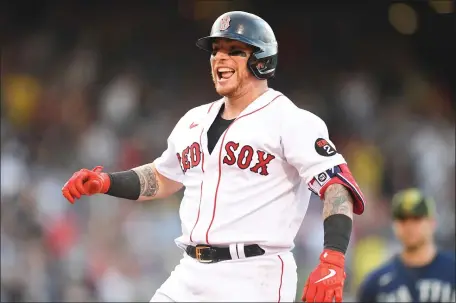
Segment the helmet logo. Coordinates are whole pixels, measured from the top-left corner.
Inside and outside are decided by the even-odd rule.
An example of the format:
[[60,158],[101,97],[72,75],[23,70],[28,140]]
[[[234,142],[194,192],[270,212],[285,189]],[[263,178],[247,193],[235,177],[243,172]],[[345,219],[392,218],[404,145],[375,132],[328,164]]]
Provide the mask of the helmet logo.
[[256,66],[259,70],[261,70],[265,69],[266,66],[264,62],[258,62]]
[[231,21],[229,16],[225,16],[221,19],[220,24],[219,30],[222,31],[226,30],[230,25],[230,21]]

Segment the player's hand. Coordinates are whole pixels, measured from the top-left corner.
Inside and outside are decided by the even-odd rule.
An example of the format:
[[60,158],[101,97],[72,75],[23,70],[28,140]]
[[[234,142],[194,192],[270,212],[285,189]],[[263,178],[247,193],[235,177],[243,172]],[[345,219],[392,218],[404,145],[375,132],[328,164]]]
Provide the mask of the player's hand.
[[311,272],[304,287],[302,298],[302,302],[342,302],[342,298],[344,283],[346,276],[344,269],[345,256],[341,252],[325,249],[320,256],[320,264]]
[[79,199],[83,194],[88,196],[99,193],[106,193],[110,186],[110,179],[108,174],[102,172],[103,167],[98,166],[93,169],[94,170],[82,169],[79,171],[74,173],[72,177],[66,182],[62,189],[62,194],[70,203],[74,203],[75,199]]

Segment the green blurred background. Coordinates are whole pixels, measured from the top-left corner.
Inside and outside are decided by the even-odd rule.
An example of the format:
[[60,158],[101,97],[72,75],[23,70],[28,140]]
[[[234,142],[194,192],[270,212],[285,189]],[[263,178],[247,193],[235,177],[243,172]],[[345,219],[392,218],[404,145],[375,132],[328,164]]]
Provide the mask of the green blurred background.
[[[1,87],[1,301],[148,301],[178,262],[182,252],[172,242],[180,233],[178,210],[181,193],[162,201],[139,203],[105,196],[85,197],[72,206],[61,196],[61,187],[75,170],[102,165],[109,171],[128,169],[154,160],[166,147],[166,139],[178,119],[190,108],[218,99],[211,82],[208,56],[194,46],[195,39],[208,34],[215,17],[228,10],[243,10],[260,15],[273,27],[279,42],[279,67],[270,86],[285,93],[298,105],[319,115],[326,121],[333,141],[346,158],[368,201],[365,215],[356,218],[347,260],[346,301],[353,301],[361,278],[399,249],[391,231],[390,198],[395,191],[415,185],[436,199],[438,214],[437,244],[453,251],[455,242],[455,143],[454,110],[456,91],[456,75],[453,63],[456,51],[455,14],[451,1],[379,1],[375,4],[361,4],[354,1],[240,1],[75,1],[2,1],[0,12],[2,36]],[[310,207],[296,240],[295,254],[299,272],[298,299],[306,276],[317,263],[322,244],[321,202],[313,196]]]

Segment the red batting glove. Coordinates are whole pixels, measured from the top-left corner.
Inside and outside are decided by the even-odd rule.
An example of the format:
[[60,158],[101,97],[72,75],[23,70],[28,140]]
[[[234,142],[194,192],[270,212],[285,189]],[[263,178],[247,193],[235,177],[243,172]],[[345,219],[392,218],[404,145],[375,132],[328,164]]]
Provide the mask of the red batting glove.
[[335,302],[342,302],[342,298],[344,283],[346,276],[344,269],[345,256],[341,252],[325,249],[320,256],[320,263],[315,270],[311,272],[304,287],[302,298],[302,302],[332,302],[335,298]]
[[96,166],[93,170],[83,169],[73,174],[73,175],[65,184],[62,189],[62,194],[69,202],[73,204],[75,199],[79,199],[83,194],[88,196],[99,193],[105,193],[109,190],[110,186],[110,179],[107,173],[102,173],[103,166]]

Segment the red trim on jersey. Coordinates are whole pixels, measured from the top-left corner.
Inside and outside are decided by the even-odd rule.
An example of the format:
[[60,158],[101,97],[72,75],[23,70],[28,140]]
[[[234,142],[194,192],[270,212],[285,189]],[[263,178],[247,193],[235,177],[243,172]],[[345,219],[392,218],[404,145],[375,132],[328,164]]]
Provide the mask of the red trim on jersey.
[[281,301],[281,291],[283,279],[284,268],[284,264],[283,260],[279,255],[278,257],[281,263],[281,270],[280,283],[278,293],[279,297],[278,298],[278,302],[280,303]]
[[263,109],[269,105],[279,97],[283,96],[282,93],[271,100],[270,102],[263,106],[249,113],[239,117],[232,122],[225,131],[223,135],[220,147],[219,154],[219,173],[214,199],[214,204],[212,218],[209,226],[206,233],[206,242],[209,246],[209,238],[208,236],[215,217],[216,208],[218,192],[220,184],[221,178],[222,156],[222,152],[226,135],[233,124],[237,122],[240,119],[246,117]]
[[208,114],[210,112],[213,106],[216,102],[217,101],[213,102],[212,103],[209,108],[207,112]]
[[[203,187],[203,181],[201,181],[200,190],[200,196],[198,209],[197,216],[195,223],[190,234],[190,242],[193,242],[192,236],[193,234],[193,232],[199,220],[200,214],[201,203],[202,199]],[[204,174],[204,150],[202,144],[202,136],[204,131],[204,127],[203,127],[200,134],[200,139],[199,141],[201,149],[201,155],[202,159],[201,166],[202,173]],[[213,106],[216,102],[213,102],[209,107],[208,111],[206,112],[208,113],[210,112]]]
[[201,181],[200,190],[200,199],[198,208],[197,217],[194,225],[190,234],[190,242],[193,242],[193,240],[192,238],[193,232],[199,220],[200,214],[200,210],[202,198],[203,186],[203,181]]

